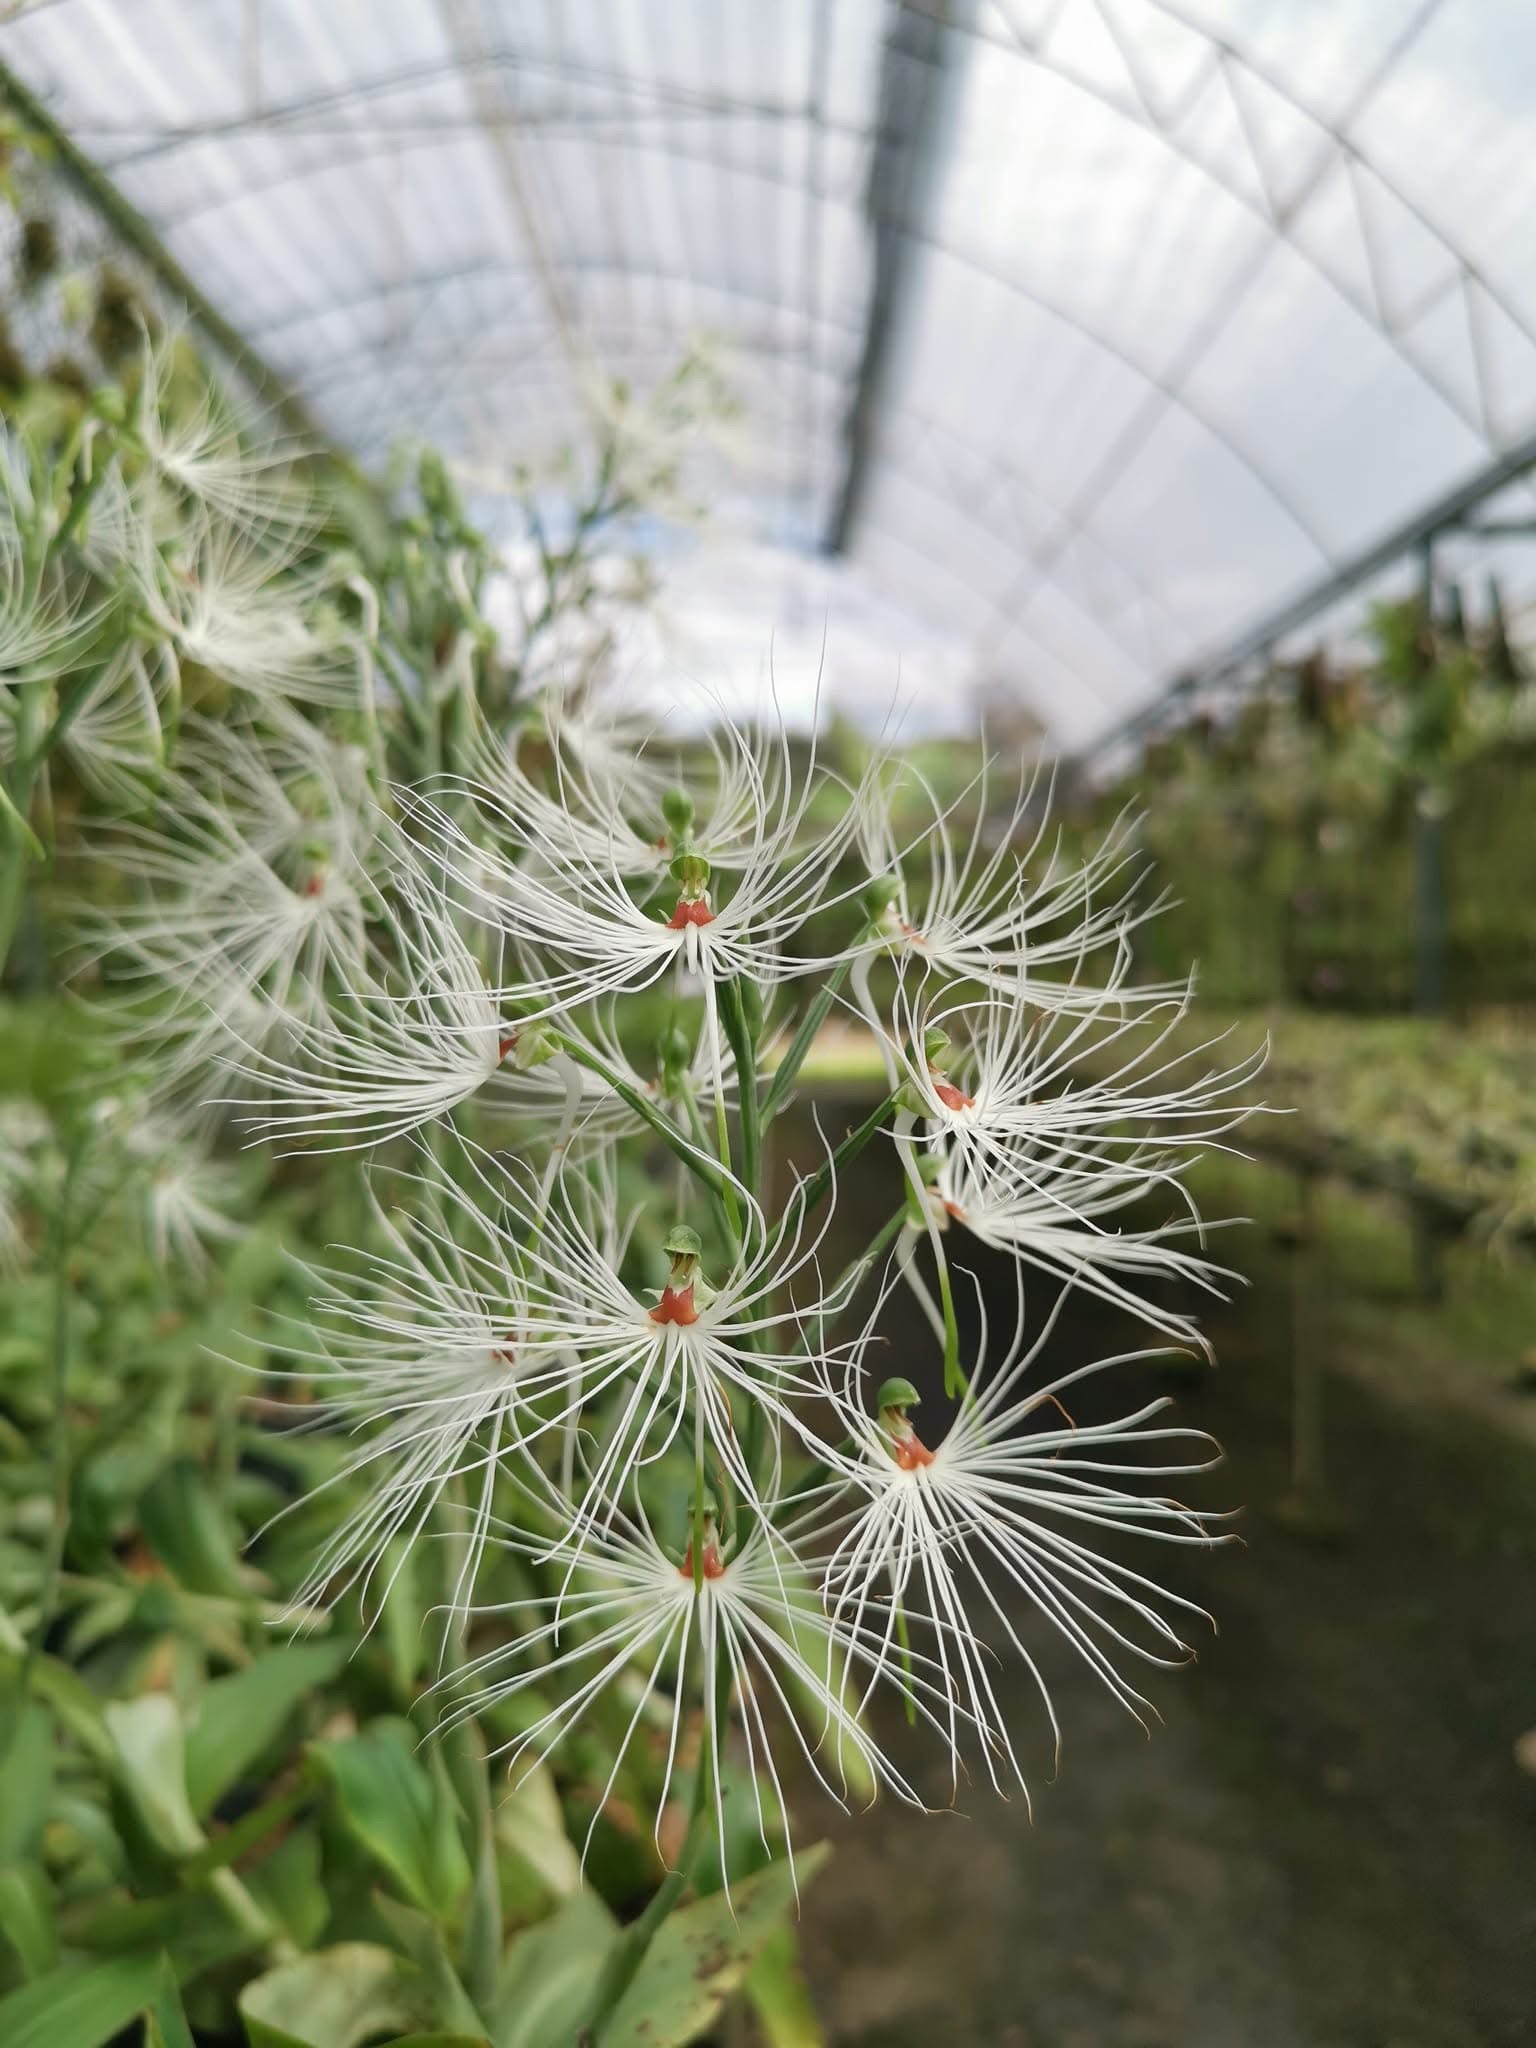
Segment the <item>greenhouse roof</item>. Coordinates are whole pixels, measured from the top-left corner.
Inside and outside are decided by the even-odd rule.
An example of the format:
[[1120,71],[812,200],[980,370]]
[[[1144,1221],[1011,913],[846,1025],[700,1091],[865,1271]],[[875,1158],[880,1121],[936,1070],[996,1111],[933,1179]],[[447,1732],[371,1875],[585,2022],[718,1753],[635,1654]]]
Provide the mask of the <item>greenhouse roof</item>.
[[597,370],[644,384],[701,332],[719,337],[746,405],[718,490],[751,546],[844,556],[870,606],[960,651],[952,671],[1019,693],[1065,749],[1090,745],[1188,671],[1265,640],[1286,601],[1392,567],[1425,515],[1501,462],[1503,524],[1529,520],[1536,500],[1518,480],[1536,448],[1536,23],[1529,0],[747,0],[331,0],[33,0],[0,28],[0,54],[151,223],[185,271],[342,443],[374,461],[403,433],[431,438],[480,478],[581,431]]

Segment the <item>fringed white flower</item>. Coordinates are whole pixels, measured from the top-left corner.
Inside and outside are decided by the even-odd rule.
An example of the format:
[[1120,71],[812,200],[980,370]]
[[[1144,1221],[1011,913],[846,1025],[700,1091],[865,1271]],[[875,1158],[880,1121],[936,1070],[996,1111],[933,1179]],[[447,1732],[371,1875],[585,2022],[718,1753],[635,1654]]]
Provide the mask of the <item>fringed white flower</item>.
[[888,1380],[866,1406],[866,1375],[857,1361],[828,1390],[853,1449],[838,1453],[833,1470],[860,1498],[825,1570],[825,1598],[833,1624],[883,1628],[889,1662],[901,1660],[902,1628],[920,1627],[955,1717],[951,1749],[957,1774],[965,1734],[977,1729],[985,1769],[997,1790],[1008,1775],[1028,1790],[996,1683],[998,1642],[1019,1656],[1039,1693],[1059,1749],[1061,1732],[1050,1690],[1008,1589],[1082,1658],[1106,1689],[1138,1718],[1156,1709],[1126,1680],[1115,1661],[1125,1655],[1154,1666],[1176,1667],[1192,1655],[1170,1617],[1204,1612],[1122,1561],[1116,1551],[1125,1536],[1203,1548],[1221,1540],[1195,1511],[1156,1488],[1210,1468],[1220,1454],[1203,1433],[1156,1422],[1171,1404],[1159,1397],[1107,1422],[1074,1422],[1063,1397],[1112,1368],[1158,1355],[1154,1352],[1125,1353],[1029,1384],[1067,1292],[1031,1344],[1025,1345],[1021,1293],[1019,1320],[1007,1355],[996,1371],[987,1368],[985,1324],[970,1385],[941,1440],[924,1442],[911,1419],[918,1392],[908,1381]]
[[533,863],[558,874],[561,860],[630,878],[662,877],[678,855],[692,847],[717,870],[737,866],[754,852],[757,820],[777,806],[787,763],[783,752],[733,724],[684,742],[661,727],[646,736],[634,735],[623,751],[610,736],[598,741],[585,723],[573,730],[557,693],[544,711],[547,743],[541,752],[529,743],[530,726],[516,727],[510,740],[486,733],[478,745],[478,767],[469,787],[492,819],[509,819]]
[[[1216,1146],[1253,1110],[1241,1097],[1263,1066],[1266,1048],[1221,1069],[1205,1063],[1221,1038],[1185,1050],[1172,1041],[1188,1007],[1187,1000],[1126,1017],[1115,1014],[1111,993],[1109,1014],[1043,1015],[1006,997],[942,999],[920,978],[915,991],[905,978],[898,986],[890,1031],[876,1020],[893,1074],[906,1081],[911,1109],[962,1172],[1013,1175],[1035,1193],[1060,1192],[1075,1173],[1086,1182],[1110,1160],[1125,1162],[1144,1152],[1149,1139],[1185,1161],[1205,1147]],[[1164,1160],[1147,1180],[1168,1178]]]
[[360,1435],[360,1445],[331,1484],[345,1489],[361,1478],[358,1500],[324,1545],[291,1605],[296,1613],[356,1586],[367,1610],[376,1571],[393,1545],[392,1574],[451,1488],[472,1496],[472,1536],[464,1554],[454,1600],[468,1601],[480,1566],[502,1449],[514,1436],[535,1437],[543,1424],[530,1414],[513,1430],[513,1413],[566,1382],[531,1328],[517,1239],[504,1218],[481,1208],[475,1170],[466,1173],[468,1193],[428,1154],[421,1173],[399,1175],[398,1186],[414,1210],[386,1208],[373,1193],[373,1217],[383,1249],[358,1255],[359,1274],[336,1270],[320,1273],[309,1324],[280,1339],[295,1378],[315,1382],[325,1417],[348,1421]]
[[312,495],[300,479],[294,465],[306,451],[292,439],[274,439],[261,419],[213,384],[178,334],[171,333],[145,348],[132,419],[134,437],[156,474],[183,496],[204,507],[236,531],[259,539],[307,530],[314,517]]
[[296,537],[284,530],[246,531],[204,515],[192,520],[177,545],[161,551],[147,527],[140,535],[134,567],[139,597],[152,624],[183,664],[196,664],[263,707],[293,703],[356,709],[359,701],[358,662],[345,634],[322,621],[320,587],[313,572],[299,564]]
[[174,700],[177,684],[174,665],[160,648],[141,648],[130,642],[118,648],[72,703],[70,719],[62,744],[81,780],[106,802],[122,807],[143,805],[149,784],[164,766],[166,711]]
[[607,1521],[637,1475],[678,1445],[713,1482],[760,1512],[761,1460],[754,1457],[754,1436],[764,1457],[784,1430],[817,1456],[825,1449],[801,1406],[817,1397],[825,1360],[819,1334],[842,1308],[859,1274],[822,1289],[817,1263],[826,1225],[813,1232],[797,1210],[771,1231],[748,1200],[744,1248],[727,1267],[706,1271],[699,1235],[686,1225],[673,1226],[664,1243],[669,1265],[663,1287],[637,1294],[620,1270],[626,1234],[618,1225],[614,1185],[606,1172],[568,1173],[538,1189],[508,1161],[473,1154],[482,1212],[500,1208],[502,1235],[514,1242],[516,1217],[537,1214],[537,1224],[517,1252],[533,1330],[542,1349],[562,1359],[567,1393],[557,1414],[537,1417],[533,1436],[580,1421],[593,1435],[588,1478],[568,1508],[568,1542],[578,1550]]
[[[913,1807],[922,1802],[848,1703],[881,1675],[896,1681],[927,1717],[941,1697],[925,1663],[903,1675],[889,1670],[879,1631],[826,1615],[790,1539],[759,1518],[739,1541],[720,1532],[712,1508],[705,1513],[699,1550],[686,1533],[675,1547],[663,1543],[639,1504],[613,1514],[557,1587],[483,1609],[475,1618],[511,1640],[471,1660],[450,1682],[462,1698],[448,1720],[510,1706],[522,1725],[519,1733],[492,1752],[515,1776],[553,1755],[603,1701],[621,1701],[622,1729],[582,1852],[637,1740],[662,1759],[653,1828],[660,1848],[663,1815],[686,1755],[696,1700],[702,1724],[697,1768],[707,1773],[698,1807],[730,1883],[727,1772],[734,1737],[751,1791],[757,1835],[767,1853],[791,1849],[789,1809],[779,1751],[796,1758],[831,1799],[846,1805],[854,1785],[882,1787]],[[543,1552],[533,1529],[559,1519],[561,1504],[533,1475],[524,1494],[528,1519],[495,1532],[509,1550],[535,1563]]]
[[161,827],[122,824],[111,836],[111,857],[118,871],[141,886],[140,900],[85,919],[97,953],[110,955],[117,975],[168,995],[178,1007],[203,1009],[232,983],[255,999],[269,1026],[322,1012],[333,984],[358,980],[367,962],[367,920],[374,893],[368,869],[374,851],[370,811],[340,776],[329,744],[307,727],[267,735],[262,742],[204,725],[194,730],[184,751],[185,766],[166,779],[160,791]]
[[[1011,810],[996,816],[988,806],[990,763],[959,798],[945,806],[916,768],[907,763],[889,776],[871,777],[860,795],[860,843],[871,873],[891,889],[890,901],[878,919],[876,937],[899,958],[1038,1009],[1071,1012],[1102,1010],[1105,994],[1085,974],[1095,957],[1108,957],[1110,984],[1121,1003],[1144,1003],[1168,996],[1167,988],[1128,983],[1129,932],[1161,907],[1135,901],[1143,870],[1135,850],[1136,819],[1122,815],[1090,857],[1080,862],[1065,856],[1058,836],[1050,845],[1050,789],[1038,772],[1021,781]],[[918,827],[898,830],[897,817],[915,801],[922,819]],[[969,830],[955,830],[957,813],[974,810]]]
[[742,735],[734,739],[755,804],[748,838],[722,882],[705,850],[689,844],[671,859],[671,882],[658,894],[632,882],[619,855],[597,857],[586,836],[540,839],[541,810],[527,811],[513,790],[476,792],[473,826],[441,803],[404,795],[401,803],[460,903],[507,938],[521,971],[516,993],[529,1010],[549,1011],[611,993],[649,988],[671,971],[693,971],[704,978],[706,998],[721,981],[744,976],[765,990],[815,964],[793,959],[789,945],[811,915],[859,893],[862,879],[838,891],[827,880],[854,835],[857,819],[850,805],[825,830],[811,830],[811,813],[832,780],[817,765],[814,750],[799,770],[782,728],[775,742],[782,767],[769,776]]
[[506,1017],[487,980],[486,970],[446,899],[417,868],[402,861],[389,876],[388,954],[343,978],[332,1000],[316,1014],[299,1020],[277,1048],[257,1041],[246,1045],[234,1061],[244,1084],[260,1099],[247,1122],[263,1140],[285,1144],[308,1142],[344,1149],[375,1145],[445,1117],[484,1088],[505,1062],[516,1060],[521,1028]]
[[[1106,1156],[1092,1172],[1069,1162],[1049,1143],[1022,1144],[1010,1150],[1006,1167],[995,1154],[982,1158],[960,1147],[942,1153],[929,1197],[941,1229],[952,1222],[995,1251],[1007,1253],[1073,1284],[1124,1310],[1182,1344],[1207,1348],[1196,1318],[1148,1299],[1140,1288],[1172,1281],[1192,1285],[1218,1298],[1226,1298],[1222,1282],[1233,1277],[1227,1270],[1177,1244],[1179,1238],[1203,1238],[1205,1227],[1176,1176],[1182,1161],[1146,1147],[1119,1160]],[[1165,1186],[1176,1193],[1192,1212],[1172,1221],[1148,1228],[1125,1229],[1108,1220]]]
[[123,1134],[125,1147],[142,1172],[141,1205],[151,1255],[162,1270],[179,1267],[192,1278],[205,1274],[210,1268],[209,1247],[241,1238],[244,1229],[235,1219],[241,1205],[241,1174],[231,1166],[212,1157],[195,1132],[149,1113],[134,1115],[127,1122]]

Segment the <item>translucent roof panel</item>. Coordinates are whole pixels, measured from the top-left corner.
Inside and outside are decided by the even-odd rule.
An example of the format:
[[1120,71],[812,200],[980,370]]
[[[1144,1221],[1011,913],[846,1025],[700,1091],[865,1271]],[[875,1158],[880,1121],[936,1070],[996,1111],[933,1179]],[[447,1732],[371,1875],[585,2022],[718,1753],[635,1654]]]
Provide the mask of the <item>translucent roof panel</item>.
[[1536,457],[1536,10],[1521,0],[608,0],[33,0],[0,27],[0,53],[144,214],[185,269],[338,439],[372,462],[404,435],[435,439],[483,492],[511,458],[535,458],[589,427],[594,369],[642,383],[664,373],[699,335],[718,337],[745,405],[744,431],[710,478],[736,525],[731,588],[773,591],[762,548],[844,557],[841,576],[781,587],[847,594],[882,650],[911,646],[915,689],[952,708],[971,683],[1016,692],[1064,749],[1087,746],[1303,592],[1322,586],[1497,461]]

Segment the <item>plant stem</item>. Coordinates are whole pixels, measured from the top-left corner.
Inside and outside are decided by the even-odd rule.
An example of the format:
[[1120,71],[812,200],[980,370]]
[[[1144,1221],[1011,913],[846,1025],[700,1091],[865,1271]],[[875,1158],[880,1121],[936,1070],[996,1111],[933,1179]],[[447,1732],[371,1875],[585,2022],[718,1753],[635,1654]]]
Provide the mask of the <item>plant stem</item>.
[[716,1198],[723,1198],[725,1182],[716,1163],[696,1146],[667,1118],[620,1076],[595,1052],[558,1032],[551,1032],[551,1039],[568,1057],[599,1076],[631,1110],[649,1126]]
[[85,1151],[85,1140],[77,1135],[70,1143],[54,1226],[53,1304],[50,1361],[50,1452],[52,1509],[38,1621],[30,1641],[21,1674],[21,1693],[26,1694],[36,1659],[56,1615],[60,1592],[69,1514],[71,1477],[67,1404],[71,1334],[70,1311],[69,1261],[75,1238],[74,1196]]

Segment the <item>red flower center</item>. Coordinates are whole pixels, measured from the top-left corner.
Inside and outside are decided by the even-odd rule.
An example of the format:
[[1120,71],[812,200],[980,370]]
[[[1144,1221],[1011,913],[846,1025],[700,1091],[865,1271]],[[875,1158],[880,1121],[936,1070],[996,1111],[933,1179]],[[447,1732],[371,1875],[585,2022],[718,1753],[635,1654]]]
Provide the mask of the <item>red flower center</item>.
[[[726,1569],[720,1555],[717,1541],[713,1537],[705,1543],[702,1564],[702,1575],[705,1580],[714,1580],[723,1577]],[[692,1580],[694,1576],[694,1552],[691,1538],[680,1569],[680,1576],[687,1580]]]
[[680,1290],[669,1286],[664,1289],[659,1303],[649,1311],[649,1319],[660,1325],[673,1324],[684,1327],[691,1325],[698,1320],[699,1314],[694,1302],[694,1284],[690,1282]]
[[895,1462],[902,1471],[912,1471],[933,1464],[936,1454],[927,1448],[909,1427],[905,1435],[893,1440],[892,1451]]
[[666,923],[665,929],[681,931],[691,925],[703,927],[713,921],[713,914],[704,898],[694,899],[679,899],[674,911]]
[[974,1107],[974,1099],[950,1082],[936,1079],[933,1084],[935,1094],[941,1103],[951,1110],[956,1112]]

